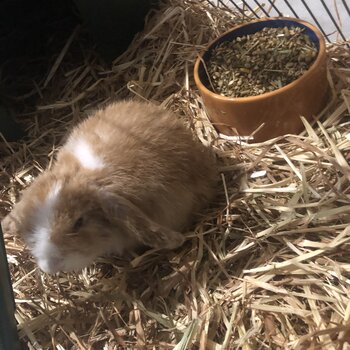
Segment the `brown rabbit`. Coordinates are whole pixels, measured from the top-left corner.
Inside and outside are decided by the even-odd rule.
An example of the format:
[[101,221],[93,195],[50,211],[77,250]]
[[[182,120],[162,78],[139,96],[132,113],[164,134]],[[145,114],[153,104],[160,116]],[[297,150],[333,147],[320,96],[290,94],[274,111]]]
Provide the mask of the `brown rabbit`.
[[185,239],[180,232],[190,223],[194,213],[200,210],[212,198],[216,175],[215,165],[212,155],[204,146],[194,139],[191,133],[176,116],[151,104],[129,101],[111,104],[85,120],[75,127],[59,152],[52,168],[44,172],[24,191],[21,199],[2,223],[5,232],[13,230],[13,225],[23,237],[41,269],[46,272],[78,270],[92,263],[96,257],[112,253],[120,254],[139,245],[171,249],[180,246]]

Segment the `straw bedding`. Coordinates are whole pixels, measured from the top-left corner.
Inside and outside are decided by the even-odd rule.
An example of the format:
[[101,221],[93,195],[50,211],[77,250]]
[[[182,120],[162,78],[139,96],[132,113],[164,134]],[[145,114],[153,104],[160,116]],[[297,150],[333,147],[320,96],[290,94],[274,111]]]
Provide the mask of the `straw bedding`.
[[[47,77],[34,86],[33,94],[40,94],[40,103],[35,110],[26,107],[26,96],[17,100],[25,107],[19,116],[30,137],[23,143],[1,143],[1,218],[7,213],[23,188],[44,168],[50,164],[67,130],[94,108],[115,99],[134,97],[152,101],[176,112],[198,136],[202,142],[215,150],[221,172],[217,199],[188,234],[186,244],[178,250],[169,252],[149,251],[140,256],[105,258],[78,274],[61,274],[49,276],[40,272],[18,238],[5,236],[17,307],[16,315],[20,338],[32,349],[303,349],[350,349],[350,165],[350,89],[350,53],[344,44],[333,44],[328,47],[332,100],[312,126],[305,121],[305,132],[300,135],[290,135],[258,144],[246,144],[219,137],[208,121],[192,77],[194,59],[207,42],[242,19],[242,15],[209,6],[206,2],[172,0],[148,17],[144,31],[137,36],[129,49],[107,69],[92,52],[75,44],[84,34],[78,27],[51,62],[51,67]],[[72,53],[79,47],[79,56]]]

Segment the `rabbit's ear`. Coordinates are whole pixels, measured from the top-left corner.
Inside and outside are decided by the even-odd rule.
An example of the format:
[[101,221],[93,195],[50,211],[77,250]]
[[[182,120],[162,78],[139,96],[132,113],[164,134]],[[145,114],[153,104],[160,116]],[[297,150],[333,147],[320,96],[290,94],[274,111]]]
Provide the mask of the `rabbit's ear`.
[[132,238],[141,243],[150,247],[160,249],[173,249],[182,245],[185,239],[183,234],[160,225],[149,218],[139,208],[123,197],[104,192],[101,193],[100,203],[108,221],[123,225]]

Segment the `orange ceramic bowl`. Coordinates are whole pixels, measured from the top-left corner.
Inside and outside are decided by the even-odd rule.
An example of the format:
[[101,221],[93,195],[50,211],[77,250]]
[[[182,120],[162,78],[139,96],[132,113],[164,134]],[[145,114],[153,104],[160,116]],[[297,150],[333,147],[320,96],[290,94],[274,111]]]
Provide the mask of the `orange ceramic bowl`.
[[[327,65],[324,38],[318,29],[312,25],[299,19],[279,17],[258,20],[237,26],[212,42],[196,62],[194,70],[194,76],[195,82],[200,92],[210,120],[218,131],[226,135],[251,136],[254,132],[254,142],[259,142],[285,134],[296,134],[304,130],[300,115],[310,121],[324,108],[328,100],[329,84],[327,78]],[[210,57],[213,48],[225,41],[231,41],[237,37],[248,34],[252,34],[266,27],[286,27],[303,27],[305,33],[316,46],[318,50],[318,54],[312,66],[298,79],[277,90],[256,96],[236,98],[225,97],[217,94],[210,90],[208,78],[202,61],[206,62]]]

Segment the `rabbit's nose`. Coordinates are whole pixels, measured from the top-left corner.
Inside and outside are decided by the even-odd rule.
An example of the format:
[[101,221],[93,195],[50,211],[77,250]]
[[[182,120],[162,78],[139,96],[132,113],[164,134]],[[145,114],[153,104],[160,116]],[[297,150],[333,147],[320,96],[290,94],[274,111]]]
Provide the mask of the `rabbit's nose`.
[[39,259],[38,262],[39,268],[43,271],[47,273],[52,274],[57,272],[61,270],[63,263],[63,259],[59,257],[50,257],[52,258],[44,259]]

